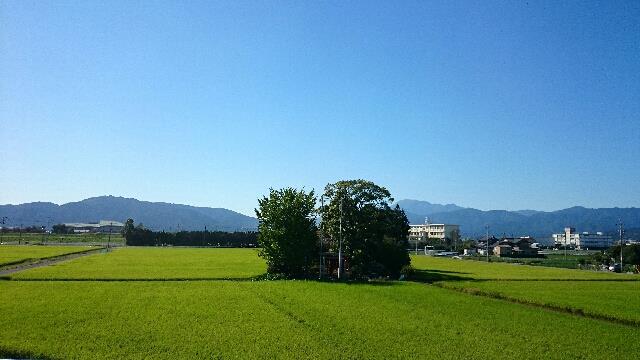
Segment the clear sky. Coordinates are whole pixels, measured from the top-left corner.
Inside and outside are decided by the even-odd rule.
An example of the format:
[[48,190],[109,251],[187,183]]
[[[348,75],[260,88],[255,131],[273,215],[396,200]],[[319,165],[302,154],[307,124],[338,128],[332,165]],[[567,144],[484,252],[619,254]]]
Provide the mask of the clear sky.
[[640,1],[415,1],[290,1],[169,2],[151,1],[5,1],[0,1],[0,204],[45,201],[61,203],[107,194],[148,200],[227,208],[251,215],[259,197],[273,188],[290,186],[321,190],[327,182],[364,177],[388,188],[397,199],[408,198],[487,209],[523,209],[554,210],[576,205],[591,207],[640,206]]

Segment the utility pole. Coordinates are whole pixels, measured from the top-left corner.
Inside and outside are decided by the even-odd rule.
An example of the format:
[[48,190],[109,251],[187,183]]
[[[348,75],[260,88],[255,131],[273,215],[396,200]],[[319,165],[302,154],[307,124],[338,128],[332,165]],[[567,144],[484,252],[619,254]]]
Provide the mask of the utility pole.
[[49,239],[49,234],[48,230],[46,230],[47,229],[50,227],[51,220],[50,216],[48,219],[47,217],[47,227],[45,230],[46,236],[47,240],[47,244],[49,241],[48,241]]
[[[322,278],[323,266],[323,255],[322,257],[323,249],[323,244],[324,236],[322,228],[322,214],[320,211],[320,242],[319,247],[320,251],[319,256],[319,280],[323,279]],[[321,197],[321,212],[324,208],[324,193]]]
[[430,221],[429,217],[425,217],[426,233],[426,237],[425,237],[427,245],[430,243],[430,225]]
[[108,239],[107,249],[111,248],[110,247],[110,242],[112,227],[113,222],[110,222],[109,232]]
[[619,220],[618,226],[619,228],[619,232],[620,252],[620,262],[621,272],[623,272],[623,228],[623,224],[620,218]]
[[457,243],[459,235],[455,230],[452,233],[453,238],[454,236],[454,247],[456,254],[457,252]]
[[418,255],[418,244],[420,237],[421,236],[416,236],[415,239],[415,255]]
[[205,224],[204,229],[202,244],[202,247],[204,247],[206,242],[206,237],[205,239],[207,230],[207,228]]
[[569,239],[567,239],[570,234],[567,234],[566,230],[565,232],[565,234],[564,238],[565,242],[564,247],[564,259],[566,262],[567,252],[567,240]]
[[486,235],[486,261],[489,262],[489,224],[485,225]]
[[2,225],[2,229],[0,231],[0,245],[3,241],[3,237],[5,230],[4,226],[8,217],[4,216],[0,218],[0,222]]
[[22,235],[22,230],[23,224],[20,224],[19,233],[20,234],[19,237],[19,245],[21,245]]
[[341,278],[342,268],[342,227],[343,207],[343,200],[341,197],[339,206],[340,212],[339,233],[340,233],[339,240],[339,251],[338,258],[339,262],[338,273],[338,280],[342,279]]

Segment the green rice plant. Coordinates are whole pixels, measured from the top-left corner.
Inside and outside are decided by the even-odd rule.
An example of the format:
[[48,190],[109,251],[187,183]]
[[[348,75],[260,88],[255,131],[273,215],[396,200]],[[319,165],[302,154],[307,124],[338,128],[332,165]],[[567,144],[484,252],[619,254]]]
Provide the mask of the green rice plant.
[[0,245],[0,266],[5,266],[24,262],[34,260],[49,258],[67,254],[87,251],[92,249],[91,247],[81,246],[37,246],[19,245],[15,246],[11,245]]
[[106,233],[65,234],[53,234],[31,233],[4,233],[2,239],[3,243],[19,244],[17,243],[28,244],[76,244],[81,243],[94,244],[98,244],[110,242],[113,244],[124,244],[124,239],[120,233],[114,233],[110,235]]
[[475,281],[471,282],[446,282],[440,286],[461,290],[474,294],[501,298],[527,304],[533,304],[578,314],[632,324],[640,326],[640,282],[635,281],[488,281]]
[[91,280],[124,280],[131,279],[135,280],[224,279],[246,279],[263,274],[266,270],[266,266],[263,260],[257,256],[257,250],[253,249],[223,248],[176,248],[129,247],[114,249],[109,252],[80,258],[50,266],[32,269],[11,275],[13,279]]
[[110,359],[173,359],[178,358],[201,359],[305,358],[400,359],[599,359],[615,353],[617,358],[634,359],[640,351],[640,342],[628,340],[640,337],[640,329],[481,297],[476,297],[423,284],[394,282],[363,284],[328,283],[305,281],[124,281],[117,282],[76,281],[0,281],[0,356],[41,358]]
[[411,264],[418,270],[422,270],[425,281],[458,280],[555,280],[640,280],[640,275],[618,274],[607,272],[601,272],[528,265],[494,262],[468,261],[456,259],[413,255]]

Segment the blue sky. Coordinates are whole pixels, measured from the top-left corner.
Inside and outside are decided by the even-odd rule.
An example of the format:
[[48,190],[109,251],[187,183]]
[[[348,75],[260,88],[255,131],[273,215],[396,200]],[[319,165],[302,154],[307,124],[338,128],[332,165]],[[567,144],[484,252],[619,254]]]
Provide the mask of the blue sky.
[[387,187],[397,199],[410,198],[487,209],[523,209],[554,210],[576,205],[591,207],[640,207],[640,2],[437,1],[401,2],[348,1],[119,2],[1,1],[0,14],[0,204],[45,201],[62,203],[105,194],[205,206],[224,207],[252,215],[258,198],[271,188],[290,186],[321,190],[327,182],[363,177]]

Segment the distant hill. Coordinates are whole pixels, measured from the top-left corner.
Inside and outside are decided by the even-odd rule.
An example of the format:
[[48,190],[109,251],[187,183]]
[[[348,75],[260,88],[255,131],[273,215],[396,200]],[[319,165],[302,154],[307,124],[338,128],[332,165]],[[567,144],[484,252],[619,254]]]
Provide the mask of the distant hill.
[[397,201],[397,204],[407,212],[423,215],[427,215],[435,213],[442,213],[465,209],[462,207],[458,206],[454,204],[450,204],[444,205],[431,203],[427,201],[414,200],[408,199]]
[[[235,231],[257,230],[257,219],[223,208],[198,207],[160,202],[150,202],[129,198],[109,196],[102,196],[60,205],[48,202],[38,202],[15,205],[0,205],[0,216],[8,216],[6,226],[52,225],[57,223],[80,222],[96,222],[100,220],[112,220],[124,222],[128,218],[133,218],[136,224],[142,223],[150,229],[171,231],[182,230],[201,230],[206,225],[209,230]],[[475,237],[485,236],[485,224],[489,224],[491,234],[498,236],[503,234],[519,236],[530,235],[542,240],[547,239],[554,233],[562,232],[565,226],[575,227],[577,231],[602,231],[606,233],[614,233],[619,218],[623,221],[627,229],[640,228],[640,208],[606,208],[592,209],[581,207],[576,207],[550,212],[530,210],[511,211],[501,210],[484,211],[451,204],[444,205],[415,200],[401,200],[397,203],[403,208],[412,224],[423,224],[426,216],[433,222],[460,224],[462,236]]]
[[8,217],[6,226],[19,226],[40,225],[75,222],[96,222],[100,220],[112,220],[124,222],[129,218],[133,218],[136,224],[142,223],[148,228],[155,230],[175,231],[179,229],[184,230],[202,230],[206,225],[208,230],[235,231],[257,230],[257,219],[223,208],[198,207],[160,202],[153,202],[141,201],[136,199],[110,196],[101,196],[61,205],[47,202],[38,202],[15,205],[0,205],[0,215]]
[[422,208],[424,212],[420,212],[421,208],[414,204],[422,202],[414,200],[402,200],[397,203],[405,210],[411,224],[422,224],[427,216],[431,222],[441,222],[461,225],[462,236],[476,237],[483,236],[486,224],[490,225],[490,233],[498,236],[503,234],[516,236],[529,235],[542,239],[548,238],[554,233],[562,232],[565,226],[575,227],[578,232],[590,231],[589,232],[601,231],[608,233],[613,233],[620,218],[627,228],[640,228],[640,208],[602,208],[592,209],[581,207],[576,207],[550,212],[527,210],[514,211],[498,210],[484,211],[471,208],[463,208],[456,205],[439,205],[451,209],[455,206],[457,210],[434,212],[429,210],[439,208],[437,204],[426,203]]

